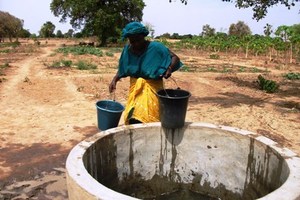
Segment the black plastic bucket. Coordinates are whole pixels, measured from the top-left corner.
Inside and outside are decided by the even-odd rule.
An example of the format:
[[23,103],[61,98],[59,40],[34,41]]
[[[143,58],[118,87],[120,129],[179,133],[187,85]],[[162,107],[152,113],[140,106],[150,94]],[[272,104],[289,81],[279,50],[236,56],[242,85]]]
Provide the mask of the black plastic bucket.
[[124,106],[120,103],[115,101],[109,100],[102,100],[97,102],[96,101],[97,115],[98,129],[103,130],[101,131],[111,128],[117,127],[121,116],[123,111],[124,111]]
[[184,126],[189,97],[191,96],[190,92],[184,90],[178,89],[163,89],[157,92],[157,96],[159,97],[160,116],[160,120],[163,128],[180,128]]

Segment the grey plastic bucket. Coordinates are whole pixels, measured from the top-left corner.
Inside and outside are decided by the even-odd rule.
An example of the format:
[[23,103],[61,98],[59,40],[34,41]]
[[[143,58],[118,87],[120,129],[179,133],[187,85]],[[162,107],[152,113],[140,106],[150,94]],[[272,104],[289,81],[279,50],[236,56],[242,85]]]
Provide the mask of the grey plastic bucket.
[[124,111],[124,106],[120,103],[115,101],[109,100],[103,100],[96,102],[97,114],[98,129],[102,130],[106,130],[112,128],[117,127],[119,123],[119,121],[123,111]]
[[160,119],[162,126],[162,127],[175,129],[173,128],[181,128],[184,126],[189,97],[191,96],[190,92],[184,90],[178,89],[163,89],[157,92],[157,96],[159,97]]

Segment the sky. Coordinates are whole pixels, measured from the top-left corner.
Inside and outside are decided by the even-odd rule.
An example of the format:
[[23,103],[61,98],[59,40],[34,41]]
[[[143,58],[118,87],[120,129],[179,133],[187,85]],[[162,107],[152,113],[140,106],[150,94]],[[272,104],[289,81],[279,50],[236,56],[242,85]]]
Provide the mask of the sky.
[[[223,2],[220,0],[189,0],[187,5],[182,4],[180,0],[175,0],[171,3],[167,0],[144,0],[146,6],[143,11],[143,24],[149,23],[154,29],[154,35],[157,36],[166,33],[172,34],[177,32],[180,36],[186,34],[199,35],[202,31],[202,27],[207,24],[212,28],[215,28],[216,32],[223,32],[227,33],[230,25],[239,21],[242,21],[249,26],[253,34],[259,34],[263,35],[263,28],[267,23],[271,25],[274,31],[278,26],[285,25],[289,26],[300,23],[300,3],[296,3],[296,6],[289,10],[285,7],[280,5],[271,7],[266,17],[258,22],[254,19],[252,19],[253,13],[251,9],[237,9],[233,3]],[[54,16],[50,10],[50,6],[51,0],[0,0],[0,10],[7,12],[20,19],[24,20],[24,24],[23,28],[28,30],[32,33],[38,33],[44,23],[50,20],[56,27],[55,31],[60,30],[64,33],[73,27],[68,23],[59,23],[60,18]]]

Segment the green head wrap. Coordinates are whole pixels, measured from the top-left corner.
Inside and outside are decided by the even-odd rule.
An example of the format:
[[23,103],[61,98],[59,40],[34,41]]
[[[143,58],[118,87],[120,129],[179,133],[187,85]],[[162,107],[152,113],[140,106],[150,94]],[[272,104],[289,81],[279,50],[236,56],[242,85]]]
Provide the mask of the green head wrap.
[[142,24],[139,22],[130,22],[132,23],[128,23],[122,31],[122,40],[123,40],[128,37],[135,34],[141,34],[145,36],[147,36],[149,33],[148,29]]

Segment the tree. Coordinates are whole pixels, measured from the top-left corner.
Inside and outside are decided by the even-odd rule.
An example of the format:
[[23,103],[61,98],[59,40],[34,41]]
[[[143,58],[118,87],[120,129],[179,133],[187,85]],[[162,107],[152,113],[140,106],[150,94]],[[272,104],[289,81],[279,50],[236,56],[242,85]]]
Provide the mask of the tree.
[[170,33],[165,33],[160,36],[158,37],[160,38],[164,38],[168,39],[172,36],[171,35]]
[[173,33],[170,37],[170,39],[180,39],[180,35],[177,33]]
[[276,29],[275,34],[277,36],[282,38],[283,40],[283,41],[287,42],[289,38],[289,37],[291,34],[291,28],[289,26],[283,25],[281,26],[280,26]]
[[46,38],[53,37],[54,35],[55,26],[52,22],[48,21],[45,23],[44,23],[39,32],[40,37]]
[[142,11],[146,4],[141,0],[91,0],[87,1],[77,0],[52,0],[50,7],[51,10],[56,17],[61,16],[60,22],[65,22],[69,17],[71,26],[76,29],[80,29],[83,27],[85,33],[93,36],[97,36],[100,42],[100,46],[105,46],[108,39],[110,37],[120,36],[122,28],[129,22],[134,21],[142,21],[143,12]]
[[[285,6],[289,9],[294,6],[296,2],[300,2],[300,0],[261,0],[257,1],[251,0],[234,0],[236,1],[230,0],[223,0],[221,1],[228,2],[234,2],[236,7],[240,9],[241,8],[252,8],[253,12],[253,18],[257,20],[258,21],[260,20],[266,16],[268,12],[268,8],[279,4],[283,4]],[[188,1],[189,0],[179,0],[186,5],[187,5]],[[171,0],[170,0],[168,1],[171,2],[173,1]],[[174,1],[176,1],[177,0],[173,0]]]
[[74,30],[73,29],[69,29],[65,34],[64,36],[67,38],[72,38],[74,33]]
[[270,36],[273,32],[272,27],[273,26],[267,23],[264,27],[264,32],[265,36],[270,37]]
[[240,39],[241,42],[242,40],[241,44],[237,45],[239,46],[238,50],[241,47],[245,49],[245,56],[247,59],[248,55],[249,45],[251,41],[252,37],[251,36],[251,31],[248,25],[246,24],[242,21],[238,21],[236,24],[232,24],[230,25],[228,34],[231,36],[234,36]]
[[295,24],[291,26],[293,34],[296,35],[300,36],[300,24]]
[[229,28],[229,33],[227,34],[232,35],[234,35],[238,37],[243,37],[247,35],[251,35],[251,31],[248,25],[246,24],[242,21],[239,21],[235,24],[231,24]]
[[295,50],[294,49],[296,57],[296,58],[299,62],[300,58],[300,24],[293,24],[295,25],[291,26],[292,30],[292,37],[290,39],[293,44],[294,44],[293,46]]
[[56,35],[57,38],[63,38],[64,36],[61,30],[57,30]]
[[[285,6],[289,9],[293,6],[295,6],[295,2],[299,2],[299,0],[262,0],[258,1],[248,0],[235,0],[235,6],[239,8],[252,8],[253,14],[253,18],[257,20],[258,21],[266,16],[268,12],[268,8],[278,4],[282,4]],[[232,0],[221,0],[227,2],[232,2]]]
[[[296,47],[297,47],[296,51],[299,52],[298,45],[299,47],[300,41],[300,24],[296,24],[292,26],[288,26],[284,25],[278,27],[275,32],[275,35],[279,37],[283,40],[286,45],[290,47],[290,55],[289,62],[292,63],[293,57],[293,52],[295,48]],[[287,61],[287,53],[285,56],[285,57]]]
[[7,12],[4,12],[0,11],[0,43],[3,37],[8,37],[11,42],[12,40],[12,38],[15,37],[17,38],[18,37],[20,32],[23,28],[23,20],[20,19],[15,17],[16,16],[11,15]]
[[19,35],[18,33],[19,37],[24,38],[29,38],[31,36],[31,32],[30,34],[29,30],[22,29],[21,31],[20,29]]
[[215,35],[215,28],[211,28],[210,25],[207,24],[202,27],[202,31],[201,35],[204,37],[209,37]]

